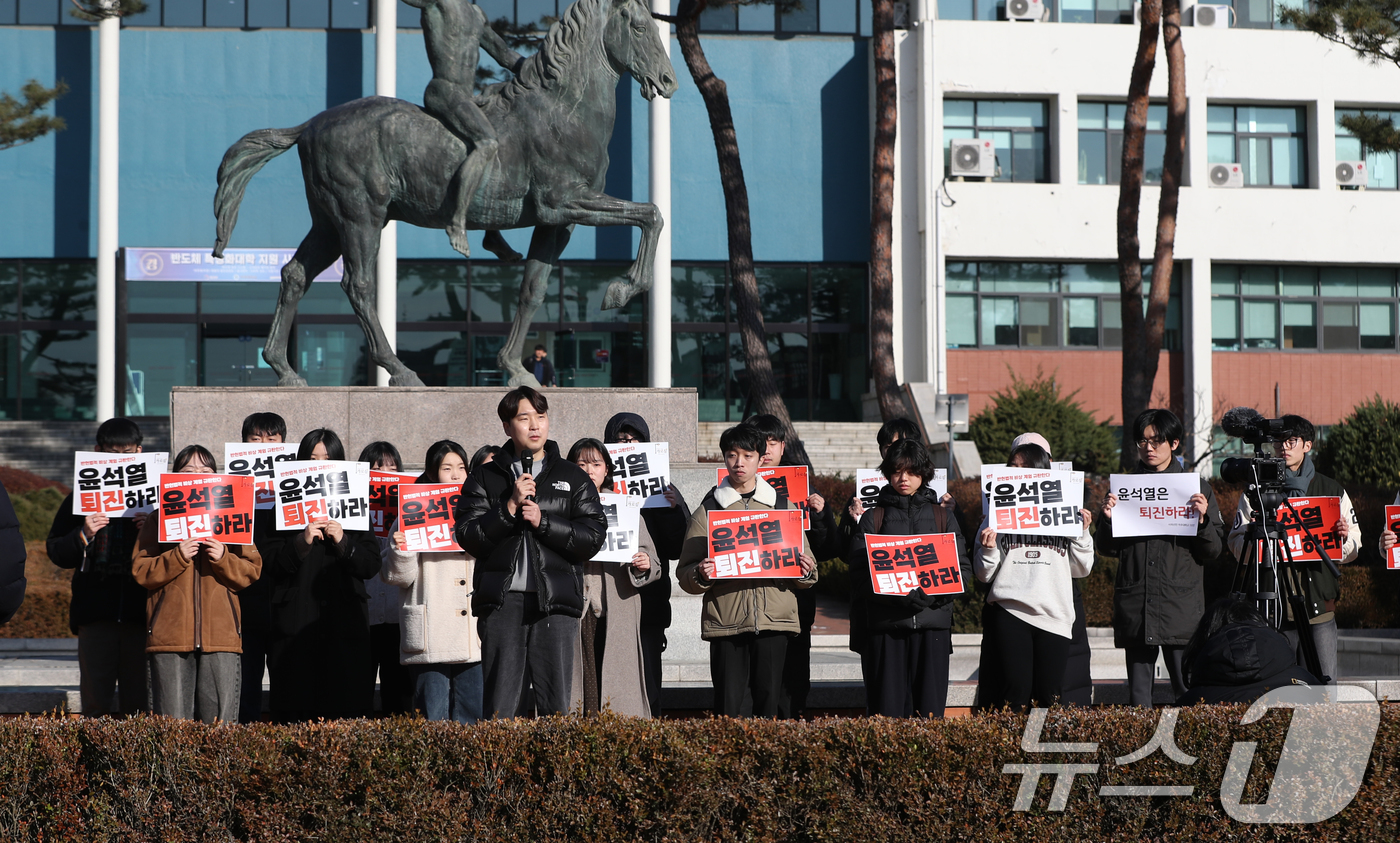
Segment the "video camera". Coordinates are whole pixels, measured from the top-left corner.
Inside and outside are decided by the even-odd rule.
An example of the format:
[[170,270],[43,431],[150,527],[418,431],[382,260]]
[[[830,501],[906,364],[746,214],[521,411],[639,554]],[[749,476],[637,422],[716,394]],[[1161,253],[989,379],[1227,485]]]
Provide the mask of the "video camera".
[[1225,481],[1237,484],[1258,485],[1262,491],[1282,493],[1285,483],[1286,460],[1278,456],[1264,456],[1262,447],[1264,443],[1279,443],[1293,437],[1295,432],[1280,419],[1268,419],[1252,408],[1236,407],[1227,412],[1222,419],[1222,427],[1228,436],[1242,439],[1244,443],[1254,445],[1256,455],[1252,458],[1229,458],[1224,461],[1221,468],[1221,476]]

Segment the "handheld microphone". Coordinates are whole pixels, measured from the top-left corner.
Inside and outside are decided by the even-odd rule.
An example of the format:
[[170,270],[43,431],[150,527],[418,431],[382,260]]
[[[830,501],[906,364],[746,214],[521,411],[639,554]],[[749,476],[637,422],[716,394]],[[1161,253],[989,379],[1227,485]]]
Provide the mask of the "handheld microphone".
[[[532,471],[534,459],[532,454],[527,453],[523,453],[520,458],[522,470],[522,475],[530,475]],[[531,495],[526,498],[531,501],[535,501],[535,496]]]

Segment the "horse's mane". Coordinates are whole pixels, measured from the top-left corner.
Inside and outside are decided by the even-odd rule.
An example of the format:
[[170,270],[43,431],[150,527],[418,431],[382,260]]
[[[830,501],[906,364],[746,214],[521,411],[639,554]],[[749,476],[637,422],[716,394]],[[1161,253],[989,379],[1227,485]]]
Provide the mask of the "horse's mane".
[[[575,0],[565,11],[561,18],[550,28],[538,52],[526,58],[517,76],[499,85],[491,86],[483,95],[483,100],[499,97],[507,101],[527,92],[555,87],[580,57],[591,51],[602,53],[602,34],[597,29],[597,23],[607,0]],[[599,62],[606,63],[606,58],[600,55]]]

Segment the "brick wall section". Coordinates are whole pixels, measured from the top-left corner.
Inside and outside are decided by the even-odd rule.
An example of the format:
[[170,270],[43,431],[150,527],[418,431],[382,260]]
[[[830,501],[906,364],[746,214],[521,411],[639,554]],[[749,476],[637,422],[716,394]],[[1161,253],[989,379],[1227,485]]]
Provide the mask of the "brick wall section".
[[[994,394],[1010,387],[1013,371],[1024,380],[1034,379],[1038,369],[1058,382],[1065,396],[1079,389],[1076,400],[1099,421],[1109,420],[1118,425],[1121,412],[1121,352],[1092,350],[1073,351],[1012,349],[991,351],[951,350],[947,352],[950,392],[970,394],[971,413],[975,415],[992,404]],[[1153,405],[1167,405],[1180,414],[1183,404],[1183,373],[1184,355],[1179,352],[1162,352],[1153,391]]]
[[1216,407],[1251,406],[1270,417],[1275,415],[1275,384],[1278,388],[1278,413],[1302,415],[1318,426],[1335,424],[1348,414],[1355,405],[1378,394],[1393,402],[1400,402],[1400,356],[1394,353],[1372,354],[1329,354],[1310,352],[1222,352],[1213,354],[1214,395]]

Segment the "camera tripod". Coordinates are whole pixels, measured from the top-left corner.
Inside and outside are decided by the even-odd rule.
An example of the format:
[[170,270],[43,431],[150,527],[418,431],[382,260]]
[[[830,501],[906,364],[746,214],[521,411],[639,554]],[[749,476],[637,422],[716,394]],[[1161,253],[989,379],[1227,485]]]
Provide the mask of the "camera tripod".
[[1256,481],[1243,493],[1249,496],[1254,511],[1245,535],[1246,544],[1235,573],[1231,596],[1252,601],[1274,630],[1282,631],[1290,619],[1296,629],[1306,669],[1325,684],[1332,679],[1323,674],[1312,627],[1307,612],[1306,596],[1311,582],[1311,575],[1306,562],[1296,560],[1277,521],[1276,510],[1281,504],[1289,509],[1334,576],[1340,576],[1339,570],[1281,490],[1265,490]]

